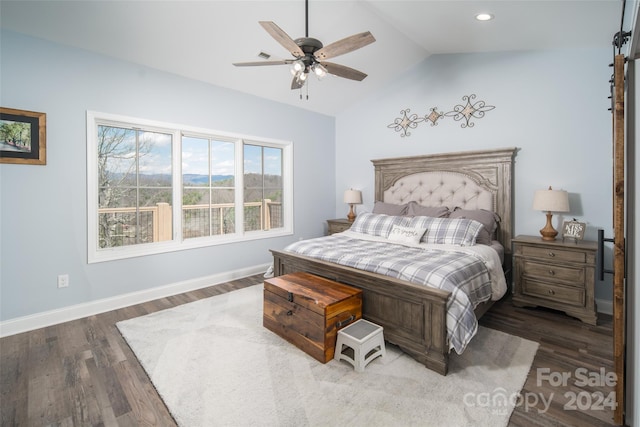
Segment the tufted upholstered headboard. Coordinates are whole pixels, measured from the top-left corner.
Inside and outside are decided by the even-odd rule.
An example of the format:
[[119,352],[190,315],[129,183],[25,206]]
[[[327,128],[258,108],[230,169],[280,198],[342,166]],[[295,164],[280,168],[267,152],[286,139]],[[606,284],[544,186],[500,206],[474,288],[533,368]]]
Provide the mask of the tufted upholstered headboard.
[[389,203],[402,204],[414,201],[424,206],[446,206],[451,210],[460,207],[464,209],[484,209],[496,212],[501,219],[496,238],[504,245],[505,253],[510,259],[513,228],[512,182],[513,160],[517,148],[461,152],[408,157],[372,160],[375,170],[375,200]]

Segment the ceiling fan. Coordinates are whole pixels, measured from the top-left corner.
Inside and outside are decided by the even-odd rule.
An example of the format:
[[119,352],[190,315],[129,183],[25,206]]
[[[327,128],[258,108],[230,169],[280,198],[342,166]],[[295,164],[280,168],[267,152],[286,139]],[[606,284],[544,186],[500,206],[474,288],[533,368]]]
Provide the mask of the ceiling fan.
[[294,59],[234,63],[235,66],[291,65],[291,71],[294,76],[291,85],[291,89],[298,89],[303,87],[310,71],[322,78],[326,73],[353,80],[361,81],[368,75],[362,72],[346,66],[324,61],[327,59],[348,53],[363,47],[375,41],[373,35],[368,31],[350,36],[325,46],[319,40],[309,37],[308,28],[308,0],[305,0],[305,37],[293,39],[272,21],[260,21],[259,24],[278,42],[290,52]]

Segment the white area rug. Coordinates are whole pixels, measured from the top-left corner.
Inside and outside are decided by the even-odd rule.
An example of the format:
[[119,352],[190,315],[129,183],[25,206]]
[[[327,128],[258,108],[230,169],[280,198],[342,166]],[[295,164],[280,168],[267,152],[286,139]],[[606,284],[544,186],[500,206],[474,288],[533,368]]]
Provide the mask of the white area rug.
[[451,354],[449,375],[442,376],[429,370],[393,346],[387,344],[387,356],[370,362],[363,373],[357,373],[349,363],[332,361],[322,364],[262,326],[262,284],[117,323],[118,327],[147,372],[178,424],[183,427],[212,426],[506,426],[517,397],[523,385],[538,347],[537,343],[482,327],[462,356]]

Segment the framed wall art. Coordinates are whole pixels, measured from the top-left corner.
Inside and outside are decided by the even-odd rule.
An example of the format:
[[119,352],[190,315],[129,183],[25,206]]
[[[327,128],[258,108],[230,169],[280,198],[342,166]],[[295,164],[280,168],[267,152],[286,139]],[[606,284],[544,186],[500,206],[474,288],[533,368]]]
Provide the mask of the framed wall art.
[[567,238],[572,239],[576,241],[583,240],[584,236],[584,233],[586,229],[586,223],[582,223],[575,220],[569,221],[564,221],[562,228],[562,234],[563,240]]
[[8,108],[0,107],[0,163],[42,165],[46,165],[46,114],[42,113]]

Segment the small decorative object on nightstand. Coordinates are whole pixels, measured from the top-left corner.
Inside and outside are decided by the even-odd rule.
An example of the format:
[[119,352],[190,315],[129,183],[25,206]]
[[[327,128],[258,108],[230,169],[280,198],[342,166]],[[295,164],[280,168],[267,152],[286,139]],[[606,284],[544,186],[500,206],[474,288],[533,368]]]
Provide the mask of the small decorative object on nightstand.
[[575,218],[571,221],[564,221],[562,228],[562,237],[564,242],[566,238],[567,239],[572,239],[576,242],[583,239],[586,228],[586,223],[578,222]]
[[361,191],[357,190],[350,189],[345,191],[344,196],[344,203],[350,204],[350,209],[347,218],[350,222],[354,222],[356,215],[354,209],[354,204],[362,204],[362,195]]
[[597,316],[595,297],[595,270],[597,250],[597,243],[590,241],[563,242],[559,241],[544,241],[534,236],[518,236],[513,240],[514,248],[514,285],[512,302],[517,306],[541,306],[562,311],[587,323],[597,325]]
[[553,227],[551,222],[552,212],[569,212],[568,192],[561,190],[552,190],[551,186],[549,186],[548,190],[537,190],[534,195],[533,208],[535,210],[546,211],[547,222],[544,228],[539,231],[544,241],[554,241],[558,233]]
[[328,234],[330,235],[336,233],[342,232],[347,230],[351,227],[352,223],[347,219],[339,218],[341,219],[335,219],[327,220],[328,226]]

